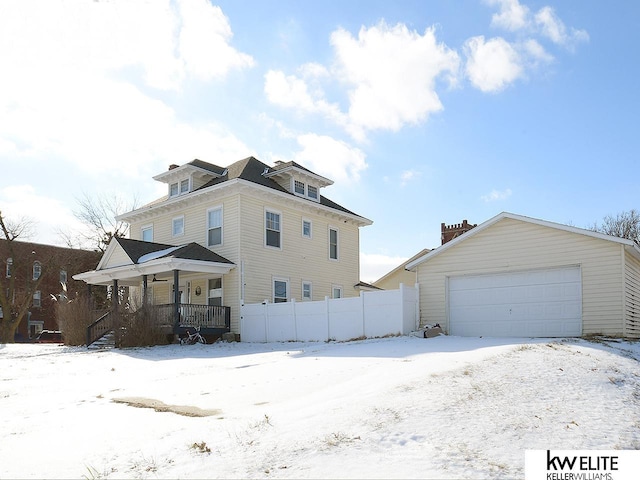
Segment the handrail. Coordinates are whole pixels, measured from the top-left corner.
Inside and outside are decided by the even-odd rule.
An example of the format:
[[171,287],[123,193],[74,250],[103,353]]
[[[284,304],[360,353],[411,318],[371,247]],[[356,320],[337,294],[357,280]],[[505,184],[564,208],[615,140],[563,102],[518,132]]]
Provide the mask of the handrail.
[[87,327],[87,332],[86,337],[87,343],[87,347],[102,337],[106,334],[114,329],[112,312],[108,311]]

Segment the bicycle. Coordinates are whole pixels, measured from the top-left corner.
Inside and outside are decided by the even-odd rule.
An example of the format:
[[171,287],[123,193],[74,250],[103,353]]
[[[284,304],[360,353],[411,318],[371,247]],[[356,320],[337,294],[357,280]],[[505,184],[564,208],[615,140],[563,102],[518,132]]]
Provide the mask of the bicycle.
[[185,330],[186,335],[180,338],[180,345],[193,345],[197,343],[206,344],[206,340],[200,333],[200,328],[190,327]]

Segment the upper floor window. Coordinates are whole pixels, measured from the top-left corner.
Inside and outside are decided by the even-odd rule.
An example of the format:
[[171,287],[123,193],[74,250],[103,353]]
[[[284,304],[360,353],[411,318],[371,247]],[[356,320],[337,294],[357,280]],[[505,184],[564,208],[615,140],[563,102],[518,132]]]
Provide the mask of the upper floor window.
[[338,258],[338,230],[331,228],[329,230],[329,255],[330,259],[337,260]]
[[294,190],[296,194],[303,195],[305,194],[305,183],[297,180],[295,180],[294,183]]
[[280,214],[275,212],[270,211],[266,211],[265,222],[265,242],[267,246],[279,248],[281,247],[281,225]]
[[61,269],[59,275],[59,279],[61,284],[66,284],[68,280],[67,272],[65,269]]
[[189,179],[185,179],[180,182],[180,194],[188,193],[189,191]]
[[308,188],[308,197],[318,200],[318,191],[317,187],[309,185]]
[[153,226],[151,225],[149,226],[142,227],[141,232],[141,237],[142,241],[148,242],[152,242],[153,240]]
[[208,246],[222,245],[222,207],[212,209],[207,212],[207,226],[208,230],[207,237],[207,242]]
[[312,228],[311,221],[307,220],[303,220],[302,225],[302,236],[307,238],[311,238],[312,236]]
[[179,194],[179,185],[177,182],[170,185],[170,196],[175,196]]
[[308,301],[312,300],[312,284],[311,282],[303,281],[302,284],[302,299],[306,301]]
[[334,285],[332,287],[332,298],[336,299],[338,298],[342,298],[343,296],[343,290],[342,286]]
[[37,280],[40,278],[42,271],[42,267],[40,262],[39,261],[35,261],[33,265],[33,277],[32,275],[33,280]]
[[6,261],[6,277],[9,278],[12,276],[13,262],[13,260],[10,256]]
[[184,234],[184,216],[179,216],[181,217],[177,217],[172,220],[172,235],[175,236],[180,236]]
[[33,295],[33,306],[36,307],[41,307],[41,291],[35,291]]
[[282,303],[288,301],[288,289],[289,291],[288,285],[289,283],[287,279],[278,278],[274,278],[273,287],[273,299],[274,303]]

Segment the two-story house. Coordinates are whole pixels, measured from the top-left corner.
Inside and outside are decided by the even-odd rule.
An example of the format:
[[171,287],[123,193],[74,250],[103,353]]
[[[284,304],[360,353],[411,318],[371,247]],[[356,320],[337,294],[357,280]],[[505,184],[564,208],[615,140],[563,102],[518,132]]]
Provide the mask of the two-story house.
[[197,159],[181,166],[173,165],[153,179],[166,184],[168,195],[117,218],[130,224],[130,239],[113,239],[96,270],[75,276],[91,284],[96,284],[138,287],[141,298],[156,305],[175,305],[176,322],[185,323],[185,316],[206,316],[213,311],[205,307],[227,307],[231,332],[239,333],[240,306],[244,303],[307,301],[359,295],[359,228],[373,222],[326,198],[321,191],[334,182],[293,162],[279,162],[270,167],[252,156],[224,168]]

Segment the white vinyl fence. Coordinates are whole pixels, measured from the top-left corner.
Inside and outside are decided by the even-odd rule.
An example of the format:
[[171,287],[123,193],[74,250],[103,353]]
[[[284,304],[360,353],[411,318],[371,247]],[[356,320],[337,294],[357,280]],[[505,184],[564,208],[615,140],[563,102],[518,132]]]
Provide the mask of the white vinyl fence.
[[241,306],[240,334],[242,342],[326,341],[330,340],[343,341],[364,337],[369,338],[400,334],[406,335],[417,328],[419,319],[418,298],[418,287],[407,287],[401,284],[399,290],[386,290],[367,292],[362,291],[359,297],[335,299],[325,298],[325,301],[273,303],[249,304]]

